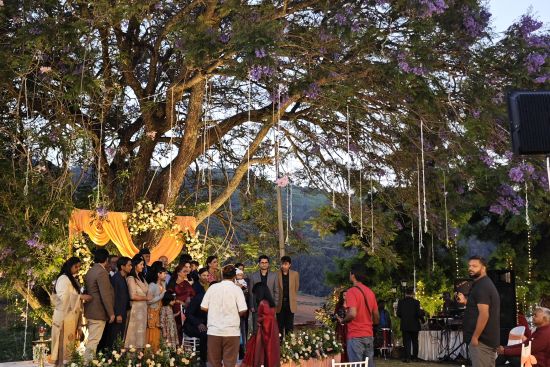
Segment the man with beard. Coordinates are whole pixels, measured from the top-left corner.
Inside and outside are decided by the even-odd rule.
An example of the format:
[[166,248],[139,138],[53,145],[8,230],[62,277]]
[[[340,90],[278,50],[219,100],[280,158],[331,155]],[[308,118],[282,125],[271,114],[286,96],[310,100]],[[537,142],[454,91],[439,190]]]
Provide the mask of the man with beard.
[[459,303],[466,304],[463,325],[464,342],[469,343],[469,352],[472,363],[472,367],[495,367],[496,351],[500,344],[500,298],[497,290],[490,278],[487,275],[487,264],[484,258],[477,256],[473,256],[469,259],[468,266],[468,270],[470,277],[474,279],[470,292],[467,298],[461,293],[457,294]]

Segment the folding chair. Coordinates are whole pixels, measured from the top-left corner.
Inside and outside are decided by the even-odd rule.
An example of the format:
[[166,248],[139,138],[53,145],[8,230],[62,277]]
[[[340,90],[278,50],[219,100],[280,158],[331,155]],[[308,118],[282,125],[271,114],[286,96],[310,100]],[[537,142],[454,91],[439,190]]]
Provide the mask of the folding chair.
[[198,350],[199,348],[200,339],[195,337],[191,337],[187,336],[184,332],[183,336],[182,345],[184,350],[188,351],[192,351],[194,352]]
[[509,346],[519,344],[523,342],[523,339],[525,331],[525,326],[515,326],[509,333],[508,341],[507,345]]
[[367,367],[368,365],[368,357],[364,360],[366,361],[356,362],[341,362],[337,363],[333,358],[332,360],[332,367]]

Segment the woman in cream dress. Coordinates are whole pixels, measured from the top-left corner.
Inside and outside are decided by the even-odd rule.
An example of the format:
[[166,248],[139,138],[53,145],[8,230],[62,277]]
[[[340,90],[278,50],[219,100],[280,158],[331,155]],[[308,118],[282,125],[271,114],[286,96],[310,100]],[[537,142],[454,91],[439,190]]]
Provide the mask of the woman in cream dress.
[[132,258],[132,263],[133,267],[127,279],[128,288],[131,302],[131,307],[124,345],[126,349],[131,346],[138,349],[144,349],[146,342],[147,316],[147,303],[152,297],[148,293],[148,285],[142,273],[145,265],[144,259],[138,254]]
[[80,286],[75,276],[80,269],[81,263],[79,257],[72,257],[64,263],[60,272],[55,282],[54,290],[51,298],[54,311],[52,319],[51,342],[51,353],[49,362],[58,366],[63,366],[70,356],[76,346],[77,338],[77,332],[81,315],[81,301],[90,301],[92,296],[80,294]]

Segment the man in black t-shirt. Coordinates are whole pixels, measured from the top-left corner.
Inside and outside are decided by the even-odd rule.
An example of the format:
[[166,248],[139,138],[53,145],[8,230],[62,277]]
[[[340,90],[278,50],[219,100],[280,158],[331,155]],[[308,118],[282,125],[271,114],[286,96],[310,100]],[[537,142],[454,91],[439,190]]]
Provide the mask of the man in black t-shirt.
[[482,257],[474,256],[469,259],[468,266],[469,276],[474,279],[471,290],[467,297],[461,293],[457,295],[460,303],[466,304],[463,325],[464,341],[469,344],[470,358],[472,362],[472,367],[495,367],[496,350],[500,343],[500,298],[497,290],[490,278],[487,275],[487,263]]

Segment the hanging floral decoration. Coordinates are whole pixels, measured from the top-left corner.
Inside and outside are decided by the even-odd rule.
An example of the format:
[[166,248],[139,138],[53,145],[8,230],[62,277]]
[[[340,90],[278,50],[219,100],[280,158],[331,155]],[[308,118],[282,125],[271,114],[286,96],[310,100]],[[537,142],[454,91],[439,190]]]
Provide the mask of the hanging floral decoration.
[[199,239],[200,234],[198,230],[192,235],[187,227],[182,231],[178,232],[177,239],[183,243],[185,249],[190,256],[195,260],[201,262],[205,257],[205,247],[203,243]]
[[92,253],[86,242],[85,236],[80,235],[76,236],[72,239],[72,249],[74,256],[78,257],[81,261],[81,266],[79,271],[76,277],[82,286],[84,283],[84,277],[87,272],[91,267],[93,258]]
[[133,210],[130,214],[127,221],[128,230],[133,237],[148,231],[161,230],[175,229],[176,227],[174,223],[175,219],[175,213],[170,209],[165,208],[164,204],[155,204],[150,201],[144,200],[138,202]]

